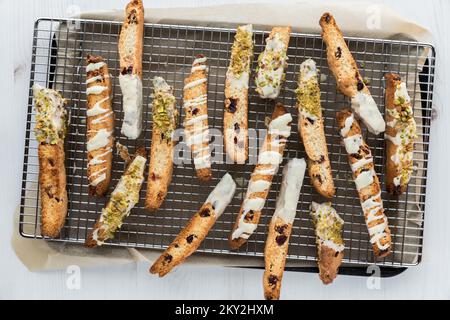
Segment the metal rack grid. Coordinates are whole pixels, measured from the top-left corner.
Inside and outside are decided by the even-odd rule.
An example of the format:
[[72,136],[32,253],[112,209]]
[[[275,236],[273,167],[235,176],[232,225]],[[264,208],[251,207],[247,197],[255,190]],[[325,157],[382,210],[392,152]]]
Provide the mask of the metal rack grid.
[[[129,140],[120,135],[122,104],[118,78],[119,68],[117,45],[121,23],[105,21],[50,19],[44,18],[36,22],[34,32],[20,215],[20,232],[23,237],[40,238],[40,206],[39,201],[37,143],[34,136],[34,114],[31,87],[35,82],[58,89],[70,102],[70,126],[66,141],[66,162],[69,202],[69,212],[59,241],[82,244],[107,200],[89,196],[86,172],[86,144],[85,112],[86,104],[84,59],[87,54],[101,55],[107,59],[112,76],[112,103],[116,116],[116,139],[133,151],[139,145],[150,147],[151,131],[150,95],[153,90],[151,80],[154,76],[163,76],[174,88],[178,107],[182,104],[183,79],[189,74],[193,56],[201,52],[209,58],[208,93],[209,123],[211,130],[222,130],[225,75],[234,35],[234,29],[170,25],[145,24],[143,61],[144,113],[143,133],[137,141]],[[352,38],[346,38],[364,77],[370,81],[370,89],[380,109],[384,111],[384,72],[397,72],[407,81],[415,111],[419,137],[413,162],[417,167],[406,194],[397,198],[389,196],[385,191],[384,178],[384,155],[385,143],[382,136],[364,135],[374,155],[375,167],[382,183],[382,196],[393,237],[394,253],[378,263],[389,266],[412,266],[421,262],[422,248],[426,178],[431,116],[431,104],[435,56],[433,46],[414,42]],[[275,178],[256,232],[239,251],[230,251],[227,240],[244,195],[254,165],[213,164],[213,180],[205,184],[196,179],[193,165],[190,160],[188,164],[175,166],[169,193],[161,209],[155,213],[148,213],[143,206],[147,185],[145,181],[141,193],[141,200],[109,245],[162,249],[167,246],[196,211],[225,172],[230,172],[238,184],[235,198],[197,251],[225,255],[262,256],[268,223],[273,213],[281,178],[280,172]],[[293,130],[285,152],[285,159],[306,156],[298,134],[294,91],[300,62],[309,57],[314,58],[321,72],[322,107],[325,120],[325,129],[337,193],[332,203],[345,222],[343,235],[346,247],[344,263],[367,265],[374,262],[366,227],[345,152],[341,146],[335,120],[335,112],[350,105],[348,99],[336,91],[335,81],[328,69],[324,44],[318,35],[292,33],[288,51],[289,63],[284,88],[278,100],[286,105],[294,117]],[[316,254],[314,230],[309,217],[310,201],[327,201],[318,195],[310,184],[309,177],[305,178],[291,237],[288,260],[316,260]],[[274,103],[259,99],[252,79],[249,91],[249,128],[264,129],[266,117],[271,115]],[[125,166],[119,155],[114,155],[111,189],[115,186]],[[255,31],[254,70],[257,56],[263,49],[267,31]],[[220,135],[214,135],[215,158],[225,159]],[[258,143],[250,141],[250,162],[256,160]],[[181,107],[181,120],[184,115]]]

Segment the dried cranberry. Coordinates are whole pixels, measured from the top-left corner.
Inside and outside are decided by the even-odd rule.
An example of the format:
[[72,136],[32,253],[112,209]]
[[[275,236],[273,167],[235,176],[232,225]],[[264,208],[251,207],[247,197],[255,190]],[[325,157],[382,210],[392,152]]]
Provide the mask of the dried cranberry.
[[316,121],[312,119],[308,117],[306,118],[311,125],[313,125],[315,122]]
[[227,110],[227,111],[231,113],[235,113],[237,108],[236,105],[237,107],[237,100],[235,99],[229,99],[229,104]]
[[200,111],[198,110],[200,109],[196,108],[192,110],[192,115],[194,115],[194,116]]
[[341,47],[338,47],[336,53],[335,51],[335,56],[337,59],[341,58],[342,54],[342,50]]
[[275,286],[277,284],[278,280],[277,276],[273,275],[271,275],[268,277],[268,281],[270,285]]
[[187,243],[190,243],[188,244],[192,243],[193,239],[194,240],[195,235],[192,234],[190,235],[186,238]]
[[287,240],[287,236],[285,235],[280,235],[276,237],[276,241],[279,246],[283,245],[286,241]]
[[359,79],[358,78],[357,86],[357,90],[359,91],[363,90],[364,86],[364,83]]
[[254,217],[254,212],[253,210],[249,210],[251,211],[247,212],[244,218],[245,221],[252,221]]
[[234,129],[238,134],[240,131],[240,127],[238,123],[235,123],[234,125]]
[[238,142],[238,138],[236,137],[234,137],[234,143],[237,144]]
[[283,234],[287,226],[285,225],[280,225],[282,226],[277,226],[275,227],[275,231],[280,234]]
[[350,155],[352,157],[358,160],[362,159],[364,157],[358,153],[354,153]]
[[370,152],[370,150],[368,146],[366,145],[362,145],[360,148],[364,155],[365,154],[369,154]]
[[319,183],[320,184],[322,184],[323,183],[322,178],[320,175],[314,175],[313,178],[317,180]]
[[339,253],[339,252],[338,250],[335,254],[335,257],[338,257]]
[[156,174],[155,173],[151,173],[151,180],[155,181],[157,178]]
[[133,70],[133,66],[129,66],[128,68],[123,68],[121,74],[124,75],[128,74],[132,74]]
[[138,21],[137,18],[136,14],[137,12],[134,8],[130,13],[127,18],[128,22],[128,24],[137,24]]
[[168,263],[169,263],[171,262],[173,258],[172,255],[168,254],[164,256],[164,260]]
[[209,217],[210,215],[210,210],[207,208],[203,209],[202,211],[200,211],[199,215],[202,217]]

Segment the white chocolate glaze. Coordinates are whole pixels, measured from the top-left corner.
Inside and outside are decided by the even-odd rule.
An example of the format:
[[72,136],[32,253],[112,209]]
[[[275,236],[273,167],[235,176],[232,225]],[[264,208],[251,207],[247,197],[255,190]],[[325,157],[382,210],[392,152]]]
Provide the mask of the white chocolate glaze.
[[109,111],[109,109],[101,108],[101,104],[102,104],[110,99],[110,97],[107,97],[99,101],[91,108],[87,110],[87,116],[90,117],[102,114]]
[[121,75],[119,77],[119,81],[123,97],[123,105],[124,117],[121,130],[122,134],[131,139],[137,139],[141,133],[142,129],[142,82],[138,75],[132,74]]
[[[115,189],[111,194],[111,198],[116,197],[124,197],[126,202],[128,205],[125,210],[117,213],[120,217],[120,221],[122,222],[124,218],[129,215],[133,207],[138,203],[140,190],[144,179],[144,173],[146,162],[146,158],[139,155],[137,155],[131,163],[128,170],[132,169],[136,174],[130,175],[125,173],[120,179]],[[100,230],[108,231],[110,227],[105,219],[105,215],[109,212],[104,208],[99,220],[101,227],[93,230],[93,240],[97,242],[97,245],[102,245],[106,239],[98,240],[98,235]],[[113,227],[121,228],[121,223]]]
[[352,170],[352,172],[356,172],[359,169],[363,167],[368,164],[373,163],[373,158],[371,157],[367,157],[369,158],[363,158],[359,160],[358,160],[350,165]]
[[340,130],[340,133],[342,137],[346,137],[348,134],[354,121],[354,117],[353,112],[350,116],[345,119],[344,127]]
[[277,33],[271,39],[267,38],[266,41],[266,47],[259,57],[258,70],[255,81],[257,88],[256,90],[262,99],[273,99],[277,98],[280,92],[283,80],[284,70],[287,64],[287,56],[286,54],[287,48],[281,38],[281,34]]
[[290,123],[293,121],[292,117],[290,113],[286,113],[284,114],[279,116],[271,121],[269,125],[268,133],[272,135],[280,135],[286,138],[290,136],[291,131],[291,127]]
[[368,170],[368,171],[361,172],[355,179],[356,188],[359,192],[360,191],[364,188],[370,185],[374,182],[374,173],[372,170]]
[[283,159],[283,155],[281,154],[277,151],[264,151],[264,152],[260,154],[258,160],[258,164],[267,165],[272,165],[277,166],[281,163]]
[[214,208],[215,217],[216,219],[221,216],[226,208],[233,198],[236,188],[236,184],[230,174],[226,173],[214,189],[209,195],[204,204],[210,203]]
[[208,115],[206,114],[198,116],[192,118],[189,120],[185,122],[185,126],[189,126],[197,124],[200,122],[204,121],[204,120],[208,119]]
[[106,63],[102,61],[101,62],[93,63],[88,64],[86,67],[86,73],[94,71],[99,69],[103,67]]
[[361,119],[367,127],[371,133],[378,134],[385,131],[385,122],[372,96],[369,94],[362,92],[357,92],[355,96],[351,100],[351,104],[352,108],[357,114]]
[[90,139],[87,143],[87,150],[88,152],[102,148],[106,146],[109,142],[109,138],[111,137],[112,133],[106,129],[100,129],[92,139]]
[[283,170],[283,175],[281,187],[276,203],[276,208],[272,219],[281,218],[286,224],[292,224],[295,218],[298,200],[299,200],[300,193],[303,183],[306,167],[306,163],[304,159],[299,159],[295,158],[290,160],[285,166]]
[[91,121],[93,122],[90,123],[94,124],[98,124],[101,123],[105,121],[110,117],[113,115],[113,111],[109,111],[109,112]]
[[248,194],[263,192],[269,189],[271,184],[269,181],[264,180],[260,179],[261,180],[250,180],[247,191]]
[[[310,214],[313,219],[315,227],[316,239],[316,244],[326,246],[332,249],[337,252],[343,251],[345,247],[342,240],[342,226],[344,222],[337,213],[335,209],[331,205],[331,203],[327,202],[320,204],[312,201]],[[341,226],[340,235],[333,235],[340,237],[337,239],[333,239],[333,236],[329,232],[331,228],[335,227],[335,224],[339,224]]]
[[107,86],[103,86],[95,85],[96,86],[91,86],[86,89],[86,94],[89,95],[95,95],[100,94],[107,90],[108,90],[108,88]]
[[192,88],[206,82],[207,80],[206,76],[205,78],[201,78],[190,82],[186,84],[185,83],[184,90],[186,90]]
[[300,66],[300,75],[301,81],[302,81],[306,82],[315,77],[317,78],[318,73],[317,71],[316,62],[312,59],[309,58],[302,62]]
[[362,141],[362,136],[361,134],[357,134],[343,139],[344,145],[347,153],[349,154],[353,154],[358,153],[360,147],[361,147],[363,140]]

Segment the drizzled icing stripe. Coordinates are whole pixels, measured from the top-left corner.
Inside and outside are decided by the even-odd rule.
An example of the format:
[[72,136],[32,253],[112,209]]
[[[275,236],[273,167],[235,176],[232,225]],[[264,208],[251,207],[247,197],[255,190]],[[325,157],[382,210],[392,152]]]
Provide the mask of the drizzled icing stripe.
[[101,62],[93,63],[88,64],[86,67],[86,73],[92,72],[93,71],[98,70],[104,66],[106,65],[106,63],[102,61]]
[[[380,192],[364,201],[361,201],[361,206],[365,215],[365,220],[370,238],[370,243],[377,246],[381,250],[389,249],[390,243],[383,245],[379,241],[387,236],[386,229],[388,226],[388,222],[386,217],[383,212],[383,206]],[[363,141],[361,134],[357,134],[352,136],[347,137],[354,120],[353,114],[345,119],[344,127],[340,131],[347,153],[352,154],[358,153]],[[373,167],[369,170],[359,172],[355,179],[356,188],[358,192],[374,183],[376,174]],[[368,156],[350,164],[352,172],[356,175],[359,169],[365,166],[365,165],[373,163],[373,158],[370,153]],[[368,225],[375,221],[379,222],[373,226]]]
[[98,124],[103,122],[113,114],[113,111],[110,111],[100,117],[97,118],[91,121],[93,122],[90,123],[94,124]]
[[[207,109],[207,93],[196,96],[191,99],[185,99],[183,105],[187,113],[191,114],[191,118],[184,123],[186,136],[186,144],[191,147],[193,155],[194,165],[197,170],[211,167],[211,162],[209,148],[208,144],[209,140],[209,132],[207,122],[208,117],[207,113],[198,115],[198,109],[193,113],[194,108],[198,108]],[[206,64],[207,58],[205,57],[195,58],[192,64],[191,75],[195,72],[202,71],[201,75],[206,75],[199,79],[186,83],[184,87],[185,93],[186,95],[186,90],[200,85],[207,82],[206,73],[207,68]]]
[[188,90],[187,89],[195,87],[201,84],[206,82],[207,80],[206,76],[205,78],[201,78],[197,80],[193,81],[192,81],[188,83],[184,86],[184,90]]
[[86,89],[86,94],[89,95],[93,94],[94,95],[100,94],[107,90],[109,88],[106,86],[92,86]]
[[109,109],[101,108],[101,104],[109,100],[111,98],[107,97],[99,101],[91,108],[87,110],[87,116],[89,117],[98,115],[109,111]]

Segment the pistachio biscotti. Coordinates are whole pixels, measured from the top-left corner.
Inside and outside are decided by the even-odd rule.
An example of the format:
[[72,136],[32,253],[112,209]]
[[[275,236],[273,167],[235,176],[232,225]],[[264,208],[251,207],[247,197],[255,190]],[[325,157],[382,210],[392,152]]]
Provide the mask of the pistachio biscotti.
[[386,143],[386,188],[388,192],[395,195],[399,195],[405,192],[413,172],[413,164],[414,142],[417,135],[416,130],[416,125],[410,99],[405,82],[403,82],[398,74],[389,73],[385,75],[386,83],[386,117],[387,129],[385,133]]
[[225,96],[224,127],[224,145],[227,155],[233,163],[244,164],[248,157],[248,92],[254,43],[252,39],[253,33],[252,25],[244,25],[237,28],[235,37],[231,52],[230,64],[226,73]]
[[58,237],[64,224],[67,213],[68,199],[66,188],[66,179],[65,162],[64,141],[67,129],[67,111],[65,107],[66,101],[58,91],[35,84],[33,87],[34,103],[36,114],[35,136],[39,144],[38,148],[39,168],[39,185],[41,205],[41,221],[42,223],[41,232],[43,236],[54,238]]
[[320,99],[320,92],[318,72],[315,61],[311,59],[306,59],[300,66],[298,81],[297,97],[298,119],[298,126],[305,150],[308,157],[308,169],[312,184],[317,191],[324,196],[330,198],[335,194],[335,191],[330,162],[324,129],[324,123]]

